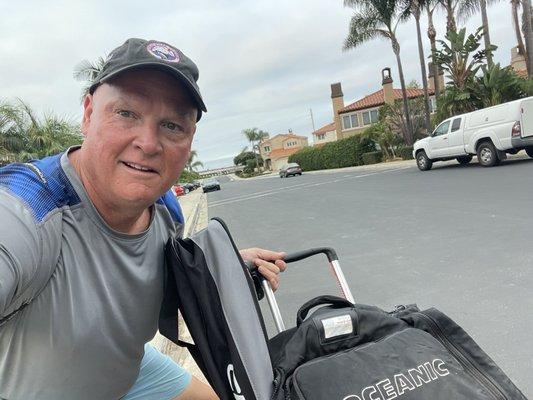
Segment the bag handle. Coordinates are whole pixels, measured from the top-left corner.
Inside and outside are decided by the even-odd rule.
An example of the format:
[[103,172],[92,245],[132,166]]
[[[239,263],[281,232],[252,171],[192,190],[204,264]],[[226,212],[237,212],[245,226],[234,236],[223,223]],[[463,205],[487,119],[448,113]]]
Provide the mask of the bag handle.
[[322,295],[314,298],[308,301],[303,305],[299,308],[297,315],[297,327],[301,324],[307,316],[310,310],[315,307],[319,305],[331,305],[335,308],[349,307],[352,308],[354,304],[343,298],[337,296],[329,295]]

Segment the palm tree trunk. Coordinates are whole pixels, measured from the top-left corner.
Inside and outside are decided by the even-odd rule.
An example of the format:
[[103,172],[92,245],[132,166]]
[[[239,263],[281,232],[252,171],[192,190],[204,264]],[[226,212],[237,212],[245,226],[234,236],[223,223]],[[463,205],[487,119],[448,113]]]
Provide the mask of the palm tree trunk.
[[398,42],[395,36],[392,36],[391,40],[394,53],[396,57],[401,86],[403,102],[403,106],[406,123],[406,134],[405,140],[407,145],[410,146],[413,144],[413,136],[411,120],[409,111],[407,94],[405,82],[402,65],[400,57],[400,47]]
[[483,33],[485,49],[486,53],[487,63],[490,68],[493,64],[493,62],[490,39],[488,20],[487,11],[486,0],[480,0],[480,6],[482,19],[483,29]]
[[440,93],[439,70],[439,66],[437,65],[435,56],[436,52],[436,31],[433,22],[433,17],[432,19],[434,8],[430,10],[430,7],[427,8],[428,24],[428,29],[427,34],[431,44],[432,69],[434,83],[435,97],[438,100]]
[[424,96],[425,121],[426,131],[429,135],[431,129],[430,114],[429,102],[428,87],[426,70],[424,53],[422,41],[421,31],[420,24],[420,8],[413,13],[415,18],[417,33],[418,47],[420,62],[421,71]]
[[259,172],[259,168],[258,155],[256,152],[256,150],[255,141],[252,141],[252,149],[254,153],[256,162],[256,167],[258,172]]
[[452,4],[452,0],[446,0],[445,5],[445,7],[447,15],[447,34],[451,31],[457,32],[456,21],[455,22],[454,10]]
[[531,4],[530,0],[521,0],[522,7],[523,11],[523,31],[525,39],[526,57],[528,76],[530,79],[533,75],[533,57],[530,56],[533,49],[533,38],[531,18]]
[[511,0],[512,9],[513,21],[518,48],[520,54],[524,56],[527,61],[527,55],[520,28],[519,16],[518,9],[520,5],[520,0]]

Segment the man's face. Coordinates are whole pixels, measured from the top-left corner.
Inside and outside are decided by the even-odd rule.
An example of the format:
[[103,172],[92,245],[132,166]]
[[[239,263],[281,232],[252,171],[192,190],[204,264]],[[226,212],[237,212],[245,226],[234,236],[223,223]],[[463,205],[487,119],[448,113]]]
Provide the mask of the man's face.
[[136,70],[122,73],[109,84],[105,83],[98,87],[92,96],[88,95],[84,101],[84,114],[82,124],[82,130],[85,136],[80,158],[84,181],[89,193],[96,194],[100,201],[111,207],[122,207],[126,205],[137,207],[148,206],[170,188],[172,184],[178,177],[187,162],[196,125],[197,110],[186,91],[178,80],[163,72],[155,70]]

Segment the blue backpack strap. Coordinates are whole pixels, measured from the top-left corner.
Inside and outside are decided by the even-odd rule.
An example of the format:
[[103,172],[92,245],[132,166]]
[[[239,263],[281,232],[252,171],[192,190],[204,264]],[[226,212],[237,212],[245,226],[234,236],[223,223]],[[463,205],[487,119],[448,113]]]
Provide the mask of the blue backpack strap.
[[184,218],[183,213],[181,207],[172,190],[169,190],[161,197],[157,200],[157,203],[165,205],[172,217],[173,221],[180,224],[184,224]]

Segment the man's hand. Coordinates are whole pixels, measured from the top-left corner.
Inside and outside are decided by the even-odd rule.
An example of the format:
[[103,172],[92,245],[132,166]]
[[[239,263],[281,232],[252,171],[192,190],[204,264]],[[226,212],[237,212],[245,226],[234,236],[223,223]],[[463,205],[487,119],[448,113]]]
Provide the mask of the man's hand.
[[259,272],[268,280],[273,290],[276,291],[279,286],[279,273],[285,271],[286,267],[286,264],[283,259],[287,253],[281,252],[276,252],[258,248],[240,249],[240,253],[245,262],[252,262],[257,267]]

